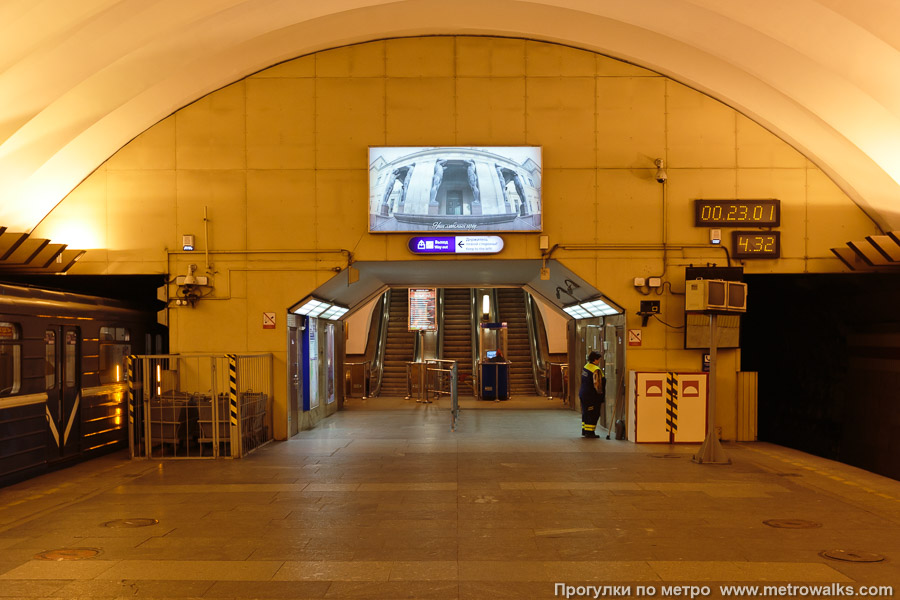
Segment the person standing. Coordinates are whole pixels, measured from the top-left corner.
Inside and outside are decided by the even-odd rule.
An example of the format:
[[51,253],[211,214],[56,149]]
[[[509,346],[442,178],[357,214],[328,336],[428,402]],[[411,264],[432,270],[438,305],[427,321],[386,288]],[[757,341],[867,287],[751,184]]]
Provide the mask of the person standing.
[[604,401],[604,375],[599,363],[601,359],[601,354],[593,350],[588,356],[587,362],[583,367],[579,392],[582,414],[582,436],[589,438],[599,438],[595,431],[600,415],[601,408]]

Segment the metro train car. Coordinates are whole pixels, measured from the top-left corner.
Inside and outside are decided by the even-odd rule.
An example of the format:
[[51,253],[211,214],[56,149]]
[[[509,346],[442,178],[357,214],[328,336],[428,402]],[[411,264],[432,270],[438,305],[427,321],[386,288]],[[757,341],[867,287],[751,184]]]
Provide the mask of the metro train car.
[[0,283],[0,487],[73,462],[125,447],[128,443],[126,363],[128,355],[166,351],[166,329],[157,323],[156,312],[122,301],[67,292]]

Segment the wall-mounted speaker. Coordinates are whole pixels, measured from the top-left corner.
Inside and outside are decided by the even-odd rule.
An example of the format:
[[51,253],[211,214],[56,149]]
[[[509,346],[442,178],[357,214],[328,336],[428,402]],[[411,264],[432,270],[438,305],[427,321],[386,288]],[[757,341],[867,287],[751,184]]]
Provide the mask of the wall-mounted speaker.
[[686,280],[685,297],[685,310],[689,312],[721,311],[726,312],[746,312],[747,294],[747,285],[743,282],[708,279]]

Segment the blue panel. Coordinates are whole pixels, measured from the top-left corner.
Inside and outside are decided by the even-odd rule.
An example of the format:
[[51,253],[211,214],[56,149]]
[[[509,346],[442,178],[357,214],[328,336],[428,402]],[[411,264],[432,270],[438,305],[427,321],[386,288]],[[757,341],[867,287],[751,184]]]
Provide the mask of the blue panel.
[[303,337],[301,345],[302,387],[302,411],[310,411],[310,355],[309,346],[310,324],[310,318],[303,316]]

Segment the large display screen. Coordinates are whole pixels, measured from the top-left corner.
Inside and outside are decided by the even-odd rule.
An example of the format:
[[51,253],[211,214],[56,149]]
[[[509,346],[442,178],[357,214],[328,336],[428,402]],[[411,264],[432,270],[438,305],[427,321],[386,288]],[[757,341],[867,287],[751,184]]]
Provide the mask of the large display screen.
[[401,232],[433,232],[456,233],[485,232],[533,232],[542,230],[542,201],[541,194],[542,168],[540,147],[369,147],[369,232],[374,233]]

